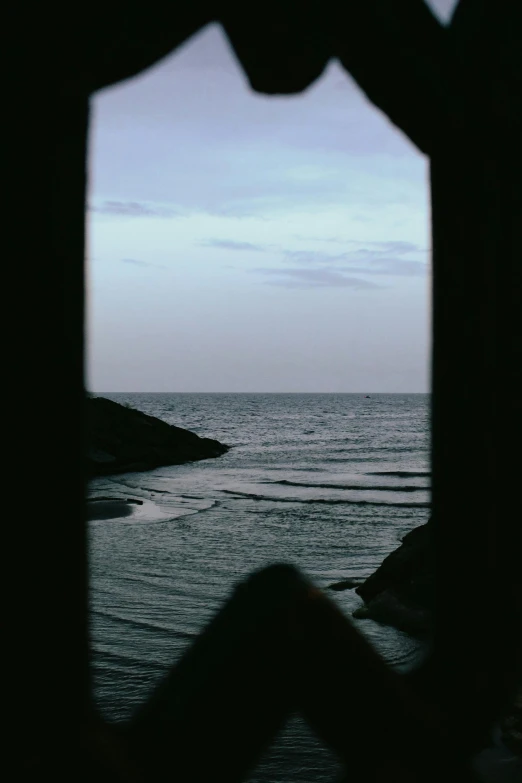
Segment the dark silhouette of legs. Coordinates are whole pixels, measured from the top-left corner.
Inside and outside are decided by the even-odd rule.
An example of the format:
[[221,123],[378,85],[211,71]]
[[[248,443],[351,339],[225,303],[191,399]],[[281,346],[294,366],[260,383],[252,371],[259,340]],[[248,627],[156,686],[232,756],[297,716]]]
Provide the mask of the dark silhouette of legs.
[[394,672],[329,599],[313,587],[293,567],[276,565],[259,572],[240,585],[227,603],[134,718],[125,733],[130,754],[146,778],[193,783],[219,779],[234,783],[244,779],[291,713],[299,711],[323,741],[335,751],[348,769],[357,768],[356,780],[381,780],[422,781],[439,780],[439,774],[453,774],[459,766],[459,781],[467,780],[464,762],[452,746],[442,713],[434,710],[410,687],[408,678]]

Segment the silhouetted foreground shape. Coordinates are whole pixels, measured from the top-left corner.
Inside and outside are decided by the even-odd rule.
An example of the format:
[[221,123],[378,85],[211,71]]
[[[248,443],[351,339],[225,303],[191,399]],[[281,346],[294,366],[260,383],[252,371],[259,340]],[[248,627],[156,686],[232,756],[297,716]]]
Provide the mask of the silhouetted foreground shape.
[[[489,714],[478,693],[472,704],[461,702],[434,681],[431,661],[407,674],[399,674],[383,664],[381,657],[327,597],[291,566],[277,564],[257,572],[239,584],[225,604],[125,726],[102,727],[92,735],[90,779],[124,783],[168,780],[198,783],[214,779],[236,783],[245,780],[292,712],[301,714],[321,740],[335,752],[346,771],[346,782],[441,783],[449,769],[459,783],[477,780],[467,760],[486,740]],[[385,727],[376,741],[374,725]]]
[[433,537],[433,525],[431,521],[412,530],[403,538],[400,546],[384,559],[379,567],[363,584],[356,587],[356,592],[365,601],[365,605],[354,612],[356,618],[369,618],[398,628],[414,635],[424,635],[432,631],[435,596],[435,547]]
[[88,398],[88,435],[89,439],[88,470],[90,476],[98,476],[133,471],[144,471],[167,465],[178,464],[221,456],[228,451],[229,447],[214,439],[202,438],[190,431],[170,425],[163,421],[137,410],[123,406],[111,400],[101,397]]
[[329,590],[340,591],[355,588],[355,592],[364,600],[365,605],[354,610],[353,616],[359,619],[371,619],[397,628],[410,634],[424,636],[433,630],[435,602],[435,545],[433,531],[433,525],[431,521],[414,529],[403,537],[401,545],[384,559],[376,571],[367,578],[352,577],[329,585]]
[[[19,741],[12,758],[26,766],[25,780],[83,780],[83,725],[93,703],[89,658],[87,535],[85,522],[84,361],[86,165],[90,95],[96,90],[139,73],[165,57],[210,22],[220,22],[252,88],[266,95],[296,94],[308,88],[335,57],[371,100],[430,160],[433,292],[432,433],[432,506],[436,524],[437,594],[434,641],[435,663],[424,675],[450,708],[447,723],[449,746],[461,738],[462,728],[480,734],[477,717],[495,719],[522,681],[522,581],[520,534],[520,453],[513,449],[513,434],[520,430],[519,373],[521,295],[519,226],[522,173],[522,55],[519,3],[494,0],[460,0],[447,28],[438,23],[423,0],[357,0],[338,4],[281,0],[261,4],[149,3],[104,1],[73,10],[59,3],[11,4],[5,39],[8,50],[9,149],[17,164],[7,185],[7,236],[14,239],[17,263],[5,264],[6,291],[22,292],[15,340],[6,340],[7,364],[13,368],[8,410],[34,412],[16,419],[16,437],[10,439],[7,484],[15,498],[27,495],[27,472],[22,470],[28,442],[42,444],[46,454],[32,475],[31,495],[46,496],[59,475],[61,494],[50,524],[43,524],[41,514],[27,514],[24,524],[10,526],[17,538],[6,551],[23,553],[23,589],[15,590],[16,612],[7,613],[9,676],[17,694],[7,719]],[[372,779],[389,782],[399,779],[385,756],[390,727],[418,755],[411,719],[403,710],[387,710],[387,692],[368,669],[350,665],[334,634],[320,667],[307,666],[302,679],[305,688],[315,672],[328,674],[335,654],[345,675],[355,670],[354,688],[362,688],[371,713],[362,724],[370,745],[361,745],[359,757],[382,758],[384,769]],[[359,713],[350,697],[344,698],[335,684],[317,689],[333,719],[331,745],[338,739],[337,714]],[[216,725],[229,733],[232,763],[236,768],[242,742],[221,712]],[[197,759],[206,755],[212,767],[201,781],[220,779],[208,747],[193,744]],[[437,781],[464,778],[448,759]],[[384,678],[388,667],[381,658],[374,668]],[[438,750],[424,745],[429,766]],[[38,205],[29,218],[20,205]],[[250,681],[255,687],[258,673],[252,665]],[[424,722],[424,744],[432,729]],[[420,703],[430,713],[429,698]],[[160,779],[181,780],[172,773]],[[357,771],[349,779],[363,782]],[[324,638],[313,632],[312,643]]]

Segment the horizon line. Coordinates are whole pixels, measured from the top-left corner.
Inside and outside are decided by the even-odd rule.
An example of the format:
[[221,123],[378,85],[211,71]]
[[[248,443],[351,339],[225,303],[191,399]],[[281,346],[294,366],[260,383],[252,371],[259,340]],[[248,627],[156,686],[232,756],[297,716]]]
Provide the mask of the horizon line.
[[368,391],[366,390],[354,392],[340,391],[331,391],[327,392],[323,391],[134,391],[125,390],[121,391],[108,390],[102,391],[94,391],[88,390],[87,394],[91,395],[112,394],[275,394],[318,394],[325,395],[330,394],[334,395],[341,394],[361,395],[372,394],[377,395],[382,394],[389,395],[398,394],[396,395],[413,394],[431,394],[431,391],[403,391],[399,392],[375,391]]

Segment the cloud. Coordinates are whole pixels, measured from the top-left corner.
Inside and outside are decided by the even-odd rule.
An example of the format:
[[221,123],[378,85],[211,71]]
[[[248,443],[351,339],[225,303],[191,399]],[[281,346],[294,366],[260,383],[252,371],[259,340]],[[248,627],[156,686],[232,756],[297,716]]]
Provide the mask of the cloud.
[[230,250],[265,252],[267,248],[264,245],[247,242],[236,241],[230,240],[210,239],[199,244],[203,246],[213,247]]
[[427,272],[428,266],[425,261],[401,258],[401,254],[418,253],[424,255],[426,251],[421,250],[418,246],[407,242],[375,242],[373,248],[360,248],[356,250],[335,254],[319,251],[286,251],[283,258],[288,262],[302,264],[312,267],[324,268],[335,264],[336,270],[355,274],[411,277],[424,276]]
[[89,207],[89,211],[113,215],[128,217],[175,217],[181,213],[169,208],[152,207],[142,202],[128,201],[105,201],[102,205]]
[[375,242],[370,244],[381,248],[381,252],[387,252],[401,254],[415,252],[426,252],[417,245],[410,242],[398,241],[390,241],[386,242]]
[[[332,272],[334,263],[337,272],[354,274],[410,277],[425,276],[428,267],[424,261],[401,258],[401,256],[413,253],[426,254],[419,246],[410,242],[400,241],[375,242],[369,243],[370,247],[364,247],[340,253],[332,253],[310,250],[285,250],[272,245],[268,246],[263,244],[221,239],[209,239],[199,244],[205,246],[237,251],[274,252],[282,252],[284,261],[317,268],[319,279],[329,279],[321,275],[327,268]],[[341,240],[334,237],[322,241],[356,245],[361,244],[354,240]]]
[[123,258],[125,259],[121,259],[122,262],[128,264],[141,267],[149,267],[162,268],[162,269],[166,268],[164,265],[147,262],[141,260],[128,258]]
[[268,279],[267,284],[290,288],[331,288],[348,287],[356,289],[375,289],[383,287],[372,282],[346,275],[342,272],[335,269],[322,268],[318,269],[303,268],[291,269],[260,268],[253,271],[267,275]]
[[[367,243],[370,247],[360,247],[354,250],[338,253],[310,250],[287,250],[283,252],[283,261],[287,264],[278,268],[259,268],[253,271],[268,278],[268,284],[294,288],[331,287],[350,287],[356,289],[366,289],[381,288],[375,281],[375,277],[424,277],[429,267],[425,261],[401,257],[413,253],[425,255],[425,251],[418,246],[409,242],[390,241]],[[361,244],[351,240],[345,244]]]
[[401,241],[390,241],[362,242],[358,240],[344,238],[337,236],[328,237],[324,236],[307,236],[299,234],[294,234],[293,238],[297,240],[309,242],[334,243],[344,245],[356,245],[358,246],[365,245],[375,249],[364,248],[358,252],[369,253],[367,252],[378,253],[397,253],[401,254],[413,252],[424,253],[428,252],[428,250],[420,247],[419,245],[409,242]]
[[371,275],[409,277],[422,277],[426,275],[428,269],[427,264],[417,261],[411,261],[395,258],[377,260],[370,265],[364,266],[357,266],[337,267],[338,269],[352,273]]
[[290,251],[286,250],[284,254],[285,261],[310,264],[316,264],[333,263],[339,260],[346,260],[345,257],[349,254],[331,254],[326,252],[316,251]]

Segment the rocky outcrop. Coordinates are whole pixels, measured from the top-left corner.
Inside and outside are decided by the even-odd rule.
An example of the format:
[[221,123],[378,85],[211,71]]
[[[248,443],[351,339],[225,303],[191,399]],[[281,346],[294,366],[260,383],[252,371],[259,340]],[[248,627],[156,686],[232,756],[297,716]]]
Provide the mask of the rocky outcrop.
[[[435,598],[435,548],[433,524],[431,518],[428,523],[415,528],[402,538],[401,545],[386,558],[375,572],[360,585],[355,585],[356,579],[350,579],[330,585],[330,589],[349,589],[355,587],[355,592],[366,602],[352,613],[354,617],[360,619],[370,619],[396,628],[417,637],[425,637],[432,633]],[[513,703],[499,723],[499,738],[505,749],[522,759],[522,685],[515,694]],[[520,778],[520,767],[515,767],[510,759],[514,777],[509,777],[510,782]]]
[[214,439],[202,438],[190,431],[177,427],[137,410],[119,404],[103,397],[90,397],[87,401],[88,473],[91,477],[134,471],[144,471],[167,465],[173,465],[221,456],[230,448]]
[[402,540],[401,546],[389,555],[375,572],[356,588],[356,592],[366,604],[354,611],[354,617],[361,619],[366,618],[396,627],[413,635],[422,636],[429,633],[432,627],[435,596],[435,575],[433,525],[431,521],[412,530]]
[[412,605],[402,600],[392,590],[384,590],[366,604],[354,610],[353,616],[358,619],[371,619],[386,625],[390,625],[413,636],[422,637],[428,634],[432,627],[432,615],[430,611]]
[[361,585],[365,580],[359,577],[355,577],[351,578],[348,578],[332,584],[328,585],[328,589],[335,591],[342,591],[352,589],[357,587]]

